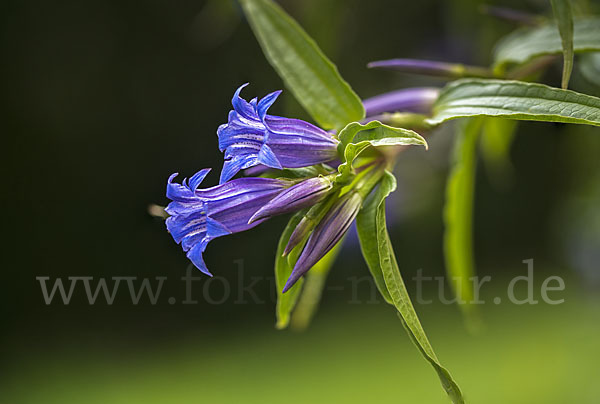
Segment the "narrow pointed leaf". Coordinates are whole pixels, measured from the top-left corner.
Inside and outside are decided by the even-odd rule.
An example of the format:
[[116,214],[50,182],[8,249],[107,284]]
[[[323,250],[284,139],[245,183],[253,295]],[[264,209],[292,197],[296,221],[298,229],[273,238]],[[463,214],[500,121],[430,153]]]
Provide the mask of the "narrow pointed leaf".
[[340,129],[349,122],[364,119],[364,109],[360,99],[342,78],[336,67],[323,53],[314,41],[290,16],[271,0],[240,0],[249,22],[268,60],[300,103],[319,125],[325,129]]
[[[366,221],[375,221],[375,232],[369,236],[376,239],[379,269],[375,269],[375,272],[382,274],[384,283],[389,295],[384,295],[384,299],[388,297],[397,310],[400,318],[411,339],[428,362],[433,366],[439,377],[444,389],[454,403],[465,403],[460,389],[448,371],[440,363],[425,333],[419,320],[400,274],[399,269],[387,231],[385,213],[385,199],[376,198],[379,202],[376,209],[364,212],[364,214],[375,214],[375,219],[371,218]],[[395,181],[391,173],[387,172],[381,180],[379,191],[381,196],[394,190]],[[374,260],[369,251],[369,258],[365,257],[369,265],[377,265],[377,260]],[[363,224],[367,224],[364,217]]]
[[356,225],[362,254],[365,260],[377,287],[384,300],[389,304],[393,304],[393,302],[386,285],[379,259],[379,250],[377,238],[373,236],[377,233],[376,212],[387,196],[396,189],[396,180],[394,176],[386,174],[385,180],[380,181],[379,185],[376,189],[365,202],[356,219]]
[[[533,28],[524,28],[517,30],[500,41],[494,50],[494,68],[497,73],[503,72],[508,64],[522,64],[540,56],[552,54],[561,54],[563,48],[558,26],[553,23]],[[583,52],[600,50],[600,17],[590,17],[589,18],[575,19],[573,23],[573,52]]]
[[573,66],[574,51],[573,40],[573,18],[571,9],[570,0],[551,0],[551,3],[561,39],[563,56],[563,66],[562,81],[561,88],[567,89]]
[[305,278],[303,288],[291,318],[291,328],[298,330],[303,330],[308,327],[319,305],[325,284],[326,279],[338,255],[344,240],[342,239],[319,261],[310,269],[304,277]]
[[353,161],[362,152],[370,146],[424,145],[427,149],[427,143],[423,137],[417,133],[409,129],[397,128],[386,125],[378,121],[372,121],[364,125],[358,122],[353,122],[349,124],[341,130],[338,136],[340,143],[338,146],[338,151],[342,158],[342,163],[338,168],[339,174],[336,180],[342,182],[346,180],[351,174]]
[[283,288],[293,269],[293,264],[289,263],[287,257],[283,257],[283,252],[288,242],[291,235],[298,224],[305,214],[304,210],[294,215],[289,221],[280,238],[277,249],[275,261],[275,277],[277,293],[276,316],[277,320],[275,328],[282,329],[288,326],[290,319],[290,314],[294,308],[302,288],[303,279],[299,279],[297,283],[285,293],[282,293]]
[[462,117],[485,116],[505,117],[510,119],[583,124],[600,126],[600,98],[587,95],[568,90],[559,89],[540,84],[506,80],[462,79],[448,84],[442,91],[433,108],[433,116],[426,121],[433,125],[439,124],[445,121]]
[[[455,140],[452,167],[448,178],[446,192],[446,202],[444,210],[445,231],[444,236],[444,249],[448,281],[457,296],[459,304],[465,315],[470,316],[474,307],[470,303],[473,299],[473,283],[470,279],[474,276],[475,270],[473,252],[473,245],[472,226],[475,180],[477,143],[484,118],[472,118],[459,125]],[[466,321],[473,320],[467,316]]]

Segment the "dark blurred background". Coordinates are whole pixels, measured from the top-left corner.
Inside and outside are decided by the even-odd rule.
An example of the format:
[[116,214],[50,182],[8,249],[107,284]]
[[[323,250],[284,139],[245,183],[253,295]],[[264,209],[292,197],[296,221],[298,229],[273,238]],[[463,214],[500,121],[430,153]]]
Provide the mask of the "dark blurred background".
[[[184,277],[189,263],[160,220],[147,214],[148,204],[166,205],[165,181],[173,171],[189,176],[201,168],[214,168],[204,184],[216,184],[223,157],[217,148],[216,127],[226,121],[233,92],[244,81],[252,84],[243,91],[248,99],[281,88],[283,84],[264,58],[236,2],[227,0],[77,1],[5,1],[1,5],[2,92],[5,100],[2,112],[3,218],[2,347],[4,352],[0,393],[3,402],[306,402],[372,402],[445,402],[436,377],[404,333],[392,310],[383,304],[368,304],[373,284],[362,282],[356,300],[348,279],[369,274],[352,236],[333,269],[315,323],[304,333],[274,331],[272,268],[277,240],[287,218],[274,219],[249,232],[212,241],[205,255],[210,270],[220,278],[205,288],[208,277],[194,283],[195,304],[185,305]],[[416,306],[435,348],[473,402],[532,403],[597,402],[592,357],[598,357],[599,271],[600,138],[597,128],[521,122],[512,150],[513,175],[507,187],[495,187],[481,163],[478,171],[475,219],[475,254],[480,274],[493,276],[488,295],[504,289],[511,276],[525,273],[524,259],[534,258],[536,283],[553,274],[566,279],[565,304],[553,306],[484,305],[485,330],[478,337],[466,333],[457,307],[439,304]],[[443,86],[442,80],[366,69],[367,62],[396,56],[489,65],[494,42],[517,27],[480,12],[481,1],[288,0],[279,2],[312,35],[363,99],[391,89],[424,85]],[[450,124],[432,135],[429,151],[407,150],[397,167],[399,186],[390,207],[393,240],[406,283],[420,268],[427,276],[443,276],[442,213],[452,131]],[[91,306],[80,284],[66,306],[57,297],[47,306],[37,277],[62,278],[68,288],[68,276],[149,278],[167,277],[155,305],[144,296],[134,305],[124,282],[111,306],[101,297]],[[501,0],[493,4],[550,15],[547,1]],[[285,93],[271,113],[309,119],[289,93]],[[239,282],[247,285],[259,277],[253,289],[257,298],[236,305]],[[575,72],[572,89],[598,95],[598,91]],[[559,86],[561,65],[556,63],[541,80]],[[223,283],[231,285],[231,296],[221,304],[209,304],[203,296],[224,297]]]

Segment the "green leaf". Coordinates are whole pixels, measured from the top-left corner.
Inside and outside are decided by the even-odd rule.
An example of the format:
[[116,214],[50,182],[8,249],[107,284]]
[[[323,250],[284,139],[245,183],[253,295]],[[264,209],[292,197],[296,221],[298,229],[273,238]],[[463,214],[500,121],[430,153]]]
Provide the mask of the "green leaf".
[[379,254],[377,238],[373,236],[377,233],[376,214],[377,210],[384,201],[387,196],[396,189],[396,178],[392,175],[386,175],[385,180],[381,181],[376,190],[368,197],[356,218],[356,226],[362,254],[365,260],[377,287],[384,300],[389,304],[393,304],[392,299],[387,289],[379,259]]
[[323,291],[327,276],[337,257],[343,243],[343,238],[320,260],[310,269],[304,277],[304,285],[295,309],[292,314],[291,321],[291,327],[296,330],[303,330],[307,328],[311,321],[318,307]]
[[[365,258],[369,266],[379,265],[379,268],[373,268],[372,272],[378,274],[375,278],[378,283],[378,287],[382,287],[381,280],[377,280],[382,274],[384,286],[388,293],[384,294],[384,298],[389,299],[397,310],[401,320],[411,339],[425,358],[435,369],[445,390],[454,403],[465,403],[460,389],[450,374],[440,363],[424,331],[412,304],[400,273],[387,231],[385,213],[385,199],[380,197],[389,194],[395,187],[395,178],[387,171],[381,180],[377,193],[380,195],[374,200],[379,201],[376,208],[363,212],[362,215],[371,214],[376,216],[368,219],[363,217],[361,226],[364,231],[369,231],[369,223],[375,222],[375,231],[369,236],[376,239],[378,259],[376,261],[371,251],[372,245],[367,248],[368,254]],[[364,243],[367,234],[363,233],[360,243]]]
[[[517,30],[500,41],[494,50],[494,68],[497,73],[502,73],[510,63],[521,64],[540,56],[561,53],[563,48],[557,24],[546,24],[535,28],[524,28]],[[600,17],[577,19],[573,20],[573,52],[582,52],[600,50]]]
[[446,190],[446,202],[444,210],[445,231],[444,236],[444,250],[448,280],[458,299],[460,307],[466,316],[467,324],[474,325],[473,306],[469,304],[474,300],[473,283],[471,279],[475,273],[473,250],[472,224],[474,197],[477,149],[477,142],[484,118],[472,118],[465,121],[459,126],[455,141],[451,171],[448,178]]
[[493,116],[521,120],[525,120],[585,124],[600,126],[600,98],[587,95],[568,90],[559,89],[540,84],[506,80],[462,79],[450,83],[443,89],[433,108],[433,116],[426,121],[433,125],[439,124],[445,121],[462,117],[483,116]]
[[283,252],[294,230],[305,214],[305,211],[300,211],[291,218],[283,232],[280,238],[277,249],[275,263],[275,277],[277,293],[276,316],[277,317],[276,328],[281,329],[285,328],[289,325],[291,311],[293,310],[302,288],[303,279],[299,279],[286,293],[282,293],[283,288],[292,271],[293,267],[288,261],[287,257],[283,256]]
[[485,165],[489,180],[496,189],[501,190],[506,189],[510,184],[512,180],[514,170],[510,158],[510,152],[512,144],[516,134],[517,125],[518,121],[500,118],[485,118],[482,129],[481,146],[482,159]]
[[568,83],[570,78],[573,66],[574,51],[573,38],[574,25],[570,2],[569,0],[551,0],[551,2],[555,18],[557,21],[558,28],[561,39],[563,55],[563,70],[561,86],[564,90],[568,87]]
[[381,146],[416,145],[423,145],[427,148],[427,143],[423,137],[414,131],[406,129],[393,127],[383,124],[378,121],[372,121],[364,125],[358,122],[353,122],[349,124],[341,130],[338,136],[340,143],[338,146],[338,151],[342,158],[342,164],[339,165],[338,170],[339,174],[335,181],[342,182],[346,180],[350,177],[352,170],[352,164],[358,155],[370,146],[376,147]]
[[306,109],[317,123],[325,129],[340,129],[349,122],[364,119],[364,110],[361,100],[339,74],[337,68],[323,53],[316,44],[295,21],[271,0],[240,0],[245,13],[266,57],[302,106]]

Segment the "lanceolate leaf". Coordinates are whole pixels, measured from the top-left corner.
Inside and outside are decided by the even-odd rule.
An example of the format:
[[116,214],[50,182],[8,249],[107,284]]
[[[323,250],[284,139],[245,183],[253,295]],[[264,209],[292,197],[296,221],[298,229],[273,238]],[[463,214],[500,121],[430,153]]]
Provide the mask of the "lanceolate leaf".
[[[563,48],[561,39],[557,25],[553,24],[549,24],[538,27],[519,29],[501,40],[496,47],[494,54],[495,68],[496,72],[502,72],[509,63],[521,64],[539,56],[551,54],[558,54],[562,52]],[[578,52],[600,50],[600,18],[594,17],[592,18],[576,19],[573,23],[573,51]]]
[[383,124],[378,121],[372,121],[364,125],[357,122],[353,122],[349,124],[340,132],[338,137],[340,141],[338,147],[338,151],[342,158],[342,163],[338,168],[339,174],[337,180],[342,182],[350,176],[354,159],[363,151],[370,146],[387,146],[410,145],[424,145],[427,149],[427,143],[424,138],[414,131],[406,129],[393,127]]
[[288,258],[283,255],[284,250],[294,230],[300,221],[304,216],[306,212],[302,211],[294,215],[289,221],[280,238],[277,249],[275,261],[275,276],[277,295],[276,315],[277,319],[276,328],[281,329],[285,328],[289,325],[291,311],[293,310],[302,288],[303,279],[299,279],[293,287],[289,289],[286,293],[282,293],[283,288],[292,271],[293,267],[288,261]]
[[365,202],[356,219],[356,226],[362,254],[372,275],[378,289],[385,301],[389,304],[393,304],[392,299],[387,289],[379,258],[378,242],[376,237],[377,231],[376,214],[379,207],[384,201],[387,196],[396,189],[396,178],[392,175],[386,175],[385,179],[369,197]]
[[295,21],[271,0],[240,0],[249,22],[267,58],[299,102],[311,115],[320,126],[326,129],[340,129],[349,122],[364,119],[364,110],[361,100],[339,74],[336,67],[322,52],[316,44]]
[[540,84],[506,80],[462,79],[448,84],[442,91],[433,108],[433,116],[426,121],[433,125],[456,118],[478,116],[494,116],[520,120],[524,120],[586,124],[600,126],[600,98],[587,95],[568,90],[559,89]]
[[475,307],[469,304],[473,301],[473,283],[471,279],[475,272],[474,268],[472,226],[476,162],[477,142],[484,118],[471,118],[458,127],[458,132],[455,140],[453,160],[446,188],[446,203],[444,211],[445,228],[444,241],[444,250],[448,280],[456,295],[460,306],[467,315],[471,313],[470,309]]
[[305,278],[304,285],[295,309],[292,314],[291,321],[291,328],[298,330],[303,330],[309,325],[318,307],[323,291],[327,276],[338,255],[344,240],[343,239],[334,247],[319,261],[310,269],[304,277]]
[[[366,254],[365,258],[381,290],[384,286],[387,291],[382,293],[385,299],[393,304],[397,310],[402,322],[410,337],[428,362],[434,367],[444,388],[454,403],[464,403],[461,391],[449,372],[441,365],[422,327],[411,301],[401,276],[399,270],[386,227],[385,210],[385,197],[395,188],[395,181],[391,173],[387,172],[381,181],[373,203],[377,205],[376,209],[371,208],[361,213],[365,215],[376,215],[370,218],[362,217],[360,226],[362,227],[361,245],[363,250]],[[377,249],[374,253],[372,243],[365,243],[365,237],[375,238]],[[375,222],[375,232],[368,235],[366,234]]]
[[561,39],[563,55],[563,70],[561,87],[565,89],[567,88],[573,66],[574,51],[573,46],[573,18],[571,9],[570,0],[551,0],[554,15],[557,22],[559,32]]

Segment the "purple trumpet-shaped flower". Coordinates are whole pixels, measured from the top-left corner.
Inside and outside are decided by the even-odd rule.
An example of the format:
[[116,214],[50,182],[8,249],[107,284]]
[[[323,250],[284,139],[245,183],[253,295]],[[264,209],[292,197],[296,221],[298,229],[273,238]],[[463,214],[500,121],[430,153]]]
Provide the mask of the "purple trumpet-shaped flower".
[[438,88],[426,87],[411,88],[398,90],[386,93],[369,98],[363,101],[367,117],[371,117],[386,112],[391,112],[402,111],[418,113],[429,113],[433,104],[437,100],[440,91]]
[[363,199],[361,195],[355,191],[351,191],[339,199],[331,208],[316,227],[309,237],[307,243],[298,259],[292,272],[283,289],[283,293],[290,289],[298,280],[302,276],[336,245],[349,228],[358,213],[362,203]]
[[189,182],[185,178],[181,184],[172,182],[178,174],[174,174],[168,179],[166,196],[173,201],[164,209],[170,216],[166,221],[167,228],[177,243],[187,252],[187,256],[202,273],[211,275],[204,262],[202,255],[211,240],[218,237],[247,230],[261,223],[264,219],[260,219],[249,224],[249,220],[257,211],[288,186],[289,182],[283,180],[264,178],[244,178],[235,180],[206,189],[198,189],[200,184],[211,169],[203,169],[190,178]]
[[304,167],[330,161],[336,158],[337,140],[329,133],[307,122],[300,120],[267,115],[268,108],[275,102],[281,91],[277,91],[267,95],[259,101],[255,98],[248,102],[240,97],[240,92],[248,84],[244,84],[237,89],[232,100],[233,109],[229,114],[228,123],[222,125],[218,128],[217,133],[219,140],[219,149],[225,152],[225,161],[219,182],[224,183],[233,177],[238,171],[261,164],[275,169]]
[[258,210],[250,220],[249,223],[253,223],[254,221],[281,214],[297,211],[316,204],[325,198],[333,188],[333,184],[331,178],[320,176],[305,180],[285,190],[271,200],[264,206]]

